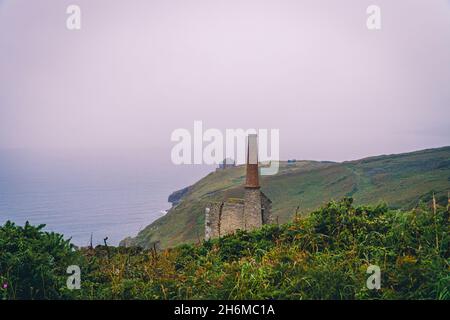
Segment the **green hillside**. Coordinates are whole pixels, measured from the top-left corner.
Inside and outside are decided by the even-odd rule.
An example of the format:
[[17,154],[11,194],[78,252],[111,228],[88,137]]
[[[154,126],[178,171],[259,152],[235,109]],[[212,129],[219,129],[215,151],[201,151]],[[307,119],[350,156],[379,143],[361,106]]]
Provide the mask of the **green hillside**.
[[[429,201],[434,191],[439,204],[447,204],[447,193],[450,188],[450,146],[401,154],[377,156],[354,161],[340,163],[309,161],[298,161],[292,165],[282,161],[278,175],[261,177],[262,191],[273,201],[273,215],[278,218],[279,224],[291,220],[297,210],[299,215],[312,211],[331,200],[351,196],[357,204],[368,205],[386,201],[392,208],[411,209],[421,201]],[[242,197],[245,166],[241,166],[211,173],[193,185],[189,187],[180,200],[168,213],[148,226],[138,234],[136,238],[126,238],[121,245],[136,245],[147,247],[158,241],[163,248],[174,246],[181,243],[196,242],[204,237],[204,208],[210,200],[224,200],[230,197]]]

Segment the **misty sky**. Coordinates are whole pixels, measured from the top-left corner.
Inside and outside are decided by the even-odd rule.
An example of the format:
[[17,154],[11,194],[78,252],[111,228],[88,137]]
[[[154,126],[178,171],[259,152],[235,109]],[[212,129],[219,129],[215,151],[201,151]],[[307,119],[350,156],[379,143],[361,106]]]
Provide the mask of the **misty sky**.
[[[396,153],[450,144],[450,2],[446,0],[270,0],[70,0],[0,0],[0,148],[152,148],[156,157],[170,158],[170,134],[176,127],[192,130],[194,120],[202,120],[205,128],[280,128],[281,158],[329,160],[345,160],[380,154]],[[78,32],[66,29],[66,6],[77,3],[82,9],[82,27]],[[366,9],[371,3],[381,6],[382,28],[379,32],[366,29]]]

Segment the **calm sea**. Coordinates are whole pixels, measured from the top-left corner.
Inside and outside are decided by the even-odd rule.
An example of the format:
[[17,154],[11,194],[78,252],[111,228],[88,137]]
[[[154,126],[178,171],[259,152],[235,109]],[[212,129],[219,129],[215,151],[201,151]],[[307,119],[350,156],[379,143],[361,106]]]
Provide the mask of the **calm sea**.
[[68,151],[52,150],[0,150],[0,225],[9,220],[21,225],[28,221],[33,224],[46,224],[45,230],[61,233],[67,238],[71,237],[73,243],[84,246],[89,244],[91,235],[95,244],[103,243],[103,238],[108,237],[108,244],[116,245],[125,237],[135,235],[146,226],[163,215],[165,210],[172,206],[166,201],[170,193],[193,183],[213,169],[212,168],[197,166],[174,166],[168,161],[156,161],[153,152],[132,150],[113,150],[103,151],[81,150]]

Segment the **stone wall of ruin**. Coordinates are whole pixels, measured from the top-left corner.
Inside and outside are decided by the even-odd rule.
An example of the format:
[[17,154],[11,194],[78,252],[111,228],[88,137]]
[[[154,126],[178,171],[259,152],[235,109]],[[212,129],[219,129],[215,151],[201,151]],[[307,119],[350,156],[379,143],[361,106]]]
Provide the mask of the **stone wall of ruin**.
[[234,232],[239,229],[244,230],[252,230],[260,227],[264,224],[273,223],[271,212],[272,202],[257,188],[246,188],[245,191],[244,199],[235,199],[224,202],[215,202],[208,205],[205,211],[205,240],[217,238]]
[[214,238],[220,237],[221,221],[221,216],[222,212],[223,202],[215,202],[209,204],[205,210],[205,239],[208,240]]
[[262,215],[262,224],[269,224],[274,223],[274,222],[271,211],[272,211],[272,203],[270,199],[263,193],[261,191],[261,195]]
[[262,227],[261,202],[261,193],[259,188],[246,188],[244,196],[244,218],[245,230],[251,230]]
[[221,217],[221,224],[220,237],[234,232],[239,229],[244,230],[244,222],[243,218],[244,212],[244,205],[241,200],[240,202],[225,202],[223,205]]

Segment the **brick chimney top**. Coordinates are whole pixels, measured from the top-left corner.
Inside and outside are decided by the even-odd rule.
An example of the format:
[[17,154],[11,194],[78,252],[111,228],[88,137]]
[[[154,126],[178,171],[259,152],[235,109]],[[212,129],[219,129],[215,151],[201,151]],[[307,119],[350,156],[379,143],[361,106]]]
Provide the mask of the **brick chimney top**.
[[247,154],[246,177],[246,181],[245,188],[260,188],[259,182],[258,159],[258,143],[256,134],[249,134],[247,140]]

